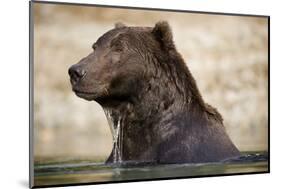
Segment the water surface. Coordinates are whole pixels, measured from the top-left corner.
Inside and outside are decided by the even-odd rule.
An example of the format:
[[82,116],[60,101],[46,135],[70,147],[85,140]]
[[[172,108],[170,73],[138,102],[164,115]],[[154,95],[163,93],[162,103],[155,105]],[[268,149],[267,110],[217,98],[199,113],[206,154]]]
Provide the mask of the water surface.
[[254,153],[244,152],[242,156],[237,158],[231,159],[221,162],[216,163],[194,164],[152,164],[126,163],[126,162],[115,164],[109,164],[99,163],[89,160],[81,160],[59,161],[51,160],[46,163],[36,163],[34,171],[34,180],[35,186],[70,184],[81,183],[94,183],[118,181],[143,180],[177,177],[187,177],[230,174],[239,173],[247,173],[268,172],[268,159],[267,152],[256,152]]

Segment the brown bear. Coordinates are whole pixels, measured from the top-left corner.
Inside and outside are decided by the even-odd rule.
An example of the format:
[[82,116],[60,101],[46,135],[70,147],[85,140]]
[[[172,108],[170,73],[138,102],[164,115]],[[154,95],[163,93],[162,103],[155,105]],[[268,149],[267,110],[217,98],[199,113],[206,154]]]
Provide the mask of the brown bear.
[[156,23],[155,27],[128,27],[120,23],[116,24],[115,28],[102,35],[93,45],[93,52],[71,67],[69,72],[72,88],[76,95],[89,101],[93,100],[99,103],[104,109],[112,125],[114,144],[112,152],[106,162],[125,162],[174,163],[190,163],[215,162],[238,156],[239,152],[230,139],[225,130],[222,117],[215,108],[205,103],[199,92],[195,81],[181,56],[176,49],[173,40],[171,29],[166,21]]

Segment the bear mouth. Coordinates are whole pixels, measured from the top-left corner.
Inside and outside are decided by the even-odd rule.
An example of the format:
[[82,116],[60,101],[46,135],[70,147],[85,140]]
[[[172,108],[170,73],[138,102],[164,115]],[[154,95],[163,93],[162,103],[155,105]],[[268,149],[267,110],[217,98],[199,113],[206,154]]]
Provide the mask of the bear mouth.
[[74,92],[77,96],[86,100],[95,100],[97,98],[97,94],[92,92],[81,91],[79,90],[73,89]]
[[116,106],[120,104],[125,101],[129,101],[129,97],[128,96],[110,95],[106,95],[99,93],[85,91],[74,89],[73,88],[73,92],[79,97],[89,101],[93,101],[93,100],[97,102],[103,106]]

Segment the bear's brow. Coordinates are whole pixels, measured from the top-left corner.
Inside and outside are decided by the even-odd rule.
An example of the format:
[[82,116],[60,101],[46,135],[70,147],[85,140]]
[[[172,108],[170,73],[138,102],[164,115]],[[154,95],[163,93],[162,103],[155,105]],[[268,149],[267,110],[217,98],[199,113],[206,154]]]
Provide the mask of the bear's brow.
[[98,44],[102,44],[111,39],[115,37],[119,32],[117,32],[113,30],[110,31],[101,36],[96,42]]
[[111,47],[115,45],[120,46],[121,44],[120,37],[119,36],[121,35],[118,35],[118,36],[112,39],[110,43],[110,45]]

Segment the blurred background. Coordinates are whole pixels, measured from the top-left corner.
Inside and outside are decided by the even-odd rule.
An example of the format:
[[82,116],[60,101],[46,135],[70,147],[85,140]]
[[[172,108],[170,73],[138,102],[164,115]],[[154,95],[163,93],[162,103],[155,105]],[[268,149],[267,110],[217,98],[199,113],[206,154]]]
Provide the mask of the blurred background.
[[113,28],[116,22],[122,22],[129,26],[153,26],[158,20],[167,20],[172,27],[175,43],[177,48],[184,58],[191,72],[195,78],[202,95],[206,102],[217,108],[223,117],[226,130],[237,147],[242,151],[266,151],[268,143],[268,55],[268,22],[266,18],[185,13],[103,8],[65,5],[39,4],[35,3],[34,10],[34,138],[34,148],[35,162],[45,161],[51,158],[74,159],[91,159],[97,161],[104,161],[112,150],[112,136],[103,109],[95,101],[89,102],[77,97],[72,93],[67,71],[69,67],[77,62],[92,51],[91,46],[101,35]]

